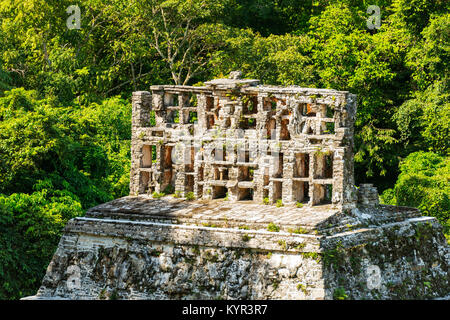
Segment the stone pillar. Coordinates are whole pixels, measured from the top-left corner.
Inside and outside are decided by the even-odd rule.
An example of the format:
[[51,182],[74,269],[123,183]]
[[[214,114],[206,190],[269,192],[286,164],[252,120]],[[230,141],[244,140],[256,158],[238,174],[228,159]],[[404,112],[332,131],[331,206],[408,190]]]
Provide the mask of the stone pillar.
[[285,153],[283,161],[283,172],[282,177],[283,175],[282,194],[282,200],[284,204],[295,203],[295,199],[293,185],[293,179],[292,181],[294,170],[294,155],[291,153]]
[[130,195],[139,195],[140,174],[141,150],[142,146],[141,141],[143,139],[138,137],[138,133],[142,128],[150,126],[150,113],[152,109],[152,96],[150,92],[144,91],[140,91],[132,93],[132,131],[131,154],[130,184]]
[[164,99],[164,91],[163,87],[159,86],[153,86],[151,87],[152,91],[152,108],[155,112],[155,118],[156,126],[159,127],[164,125],[166,121],[165,119],[166,115]]
[[132,125],[133,129],[140,127],[150,127],[150,112],[152,109],[152,94],[147,91],[139,91],[137,92],[133,92],[132,97]]

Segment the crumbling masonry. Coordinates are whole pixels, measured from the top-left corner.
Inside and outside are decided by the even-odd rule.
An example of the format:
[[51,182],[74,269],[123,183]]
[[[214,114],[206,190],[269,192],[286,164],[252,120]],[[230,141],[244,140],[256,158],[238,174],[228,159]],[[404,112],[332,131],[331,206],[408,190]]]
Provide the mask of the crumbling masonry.
[[133,122],[132,165],[130,191],[132,195],[149,194],[155,192],[174,191],[182,197],[191,192],[199,199],[207,200],[226,197],[229,201],[252,200],[260,203],[266,198],[271,203],[280,200],[285,204],[304,203],[311,206],[328,202],[341,209],[354,208],[356,199],[353,174],[353,127],[356,110],[355,95],[342,91],[258,85],[259,80],[218,79],[204,83],[202,87],[182,86],[151,86],[151,92],[134,92],[133,97]]

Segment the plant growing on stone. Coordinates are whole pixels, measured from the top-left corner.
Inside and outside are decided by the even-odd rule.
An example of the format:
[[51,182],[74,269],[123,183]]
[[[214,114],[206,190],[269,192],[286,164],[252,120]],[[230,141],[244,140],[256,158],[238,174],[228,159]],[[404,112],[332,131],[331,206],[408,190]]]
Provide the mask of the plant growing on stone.
[[307,287],[304,285],[300,283],[298,284],[297,285],[297,290],[299,290],[299,291],[301,290],[306,296],[307,292]]
[[344,300],[348,299],[348,297],[347,293],[346,293],[344,288],[340,287],[338,288],[336,288],[333,293],[333,299],[336,300]]
[[276,225],[272,222],[268,224],[267,229],[268,231],[273,232],[278,232],[280,231],[280,227]]
[[164,194],[173,194],[174,192],[174,188],[175,190],[174,186],[173,186],[169,184],[170,185],[167,185],[163,191]]
[[152,193],[152,197],[155,199],[160,199],[160,198],[165,196],[166,195],[162,192],[160,193],[155,191],[155,192]]
[[177,192],[176,190],[173,196],[175,198],[181,198],[181,192],[177,190]]
[[280,240],[279,239],[278,244],[283,250],[286,250],[287,248],[287,244],[285,240]]
[[289,233],[302,234],[307,234],[308,232],[308,230],[304,228],[300,227],[295,228],[297,229],[289,228],[288,231]]
[[188,192],[185,197],[187,201],[191,201],[195,200],[195,196],[193,192]]

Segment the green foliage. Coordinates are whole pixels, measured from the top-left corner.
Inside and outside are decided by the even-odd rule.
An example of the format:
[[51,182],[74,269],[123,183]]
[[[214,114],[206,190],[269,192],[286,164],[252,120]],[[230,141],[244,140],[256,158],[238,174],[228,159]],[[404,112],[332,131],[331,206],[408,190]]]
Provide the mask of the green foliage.
[[398,126],[399,131],[403,140],[412,152],[423,149],[444,155],[450,154],[450,131],[449,127],[450,119],[450,97],[448,85],[442,82],[435,82],[425,90],[416,92],[414,98],[406,101],[401,105],[394,116]]
[[276,202],[276,207],[280,207],[284,206],[282,200],[281,199],[277,199]]
[[181,198],[181,193],[178,189],[173,195],[174,198]]
[[339,287],[340,288],[336,288],[333,293],[333,299],[336,300],[344,300],[348,299],[348,296],[346,292],[345,293],[345,288]]
[[185,197],[187,201],[191,201],[195,200],[195,196],[193,192],[188,192],[185,196]]
[[163,191],[164,194],[169,194],[169,195],[174,193],[175,189],[175,187],[169,184],[170,185],[167,185],[165,189]]
[[419,208],[424,215],[436,217],[445,226],[448,234],[450,226],[450,187],[448,183],[450,176],[450,159],[430,152],[416,152],[409,155],[400,165],[400,174],[394,188],[386,190],[380,197],[383,202],[388,204],[410,206]]
[[300,227],[295,228],[297,229],[289,228],[288,231],[289,233],[302,234],[307,234],[308,232],[308,230],[304,228]]
[[296,287],[300,292],[300,290],[306,295],[308,293],[307,288],[304,284],[299,283],[299,285],[298,283]]
[[165,196],[165,193],[161,192],[161,193],[155,191],[155,192],[152,193],[152,198],[155,199],[159,199]]
[[424,37],[408,52],[406,62],[413,70],[413,78],[417,83],[420,88],[424,89],[428,87],[435,81],[448,81],[448,76],[450,56],[450,36],[448,31],[450,27],[450,13],[432,16],[429,24],[420,34]]
[[61,232],[68,220],[83,213],[80,203],[76,196],[67,191],[52,191],[45,189],[30,194],[16,193],[9,196],[0,195],[0,284],[0,299],[17,299],[27,295],[34,295],[45,273],[46,268],[53,254],[60,238]]
[[268,231],[273,232],[278,232],[280,231],[280,227],[276,225],[272,222],[268,224],[267,229]]
[[0,223],[2,230],[0,244],[0,275],[3,285],[0,291],[0,298],[17,298],[34,294],[39,286],[47,266],[53,254],[65,224],[70,218],[82,214],[83,210],[109,200],[128,194],[129,175],[130,124],[131,120],[129,103],[117,98],[106,99],[100,104],[93,103],[82,107],[77,105],[65,106],[57,99],[50,97],[40,99],[36,91],[16,88],[5,92],[0,98]]
[[56,101],[49,99],[38,99],[36,92],[19,88],[6,92],[0,99],[0,157],[0,193],[9,194],[16,192],[30,193],[34,191],[36,184],[44,183],[50,185],[54,189],[67,190],[78,196],[85,209],[118,196],[122,196],[128,193],[128,172],[123,168],[129,168],[130,128],[130,118],[129,104],[122,100],[114,98],[103,101],[102,105],[92,104],[86,107],[66,107],[55,105]]

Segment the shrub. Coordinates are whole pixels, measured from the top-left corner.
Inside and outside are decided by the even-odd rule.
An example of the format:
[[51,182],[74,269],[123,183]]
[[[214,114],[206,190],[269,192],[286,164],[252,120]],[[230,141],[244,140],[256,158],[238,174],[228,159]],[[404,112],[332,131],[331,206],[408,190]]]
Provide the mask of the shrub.
[[268,224],[267,229],[268,231],[273,232],[279,232],[280,230],[280,228],[272,222]]
[[185,200],[191,201],[195,200],[195,196],[193,192],[188,192],[185,197],[187,199]]
[[346,300],[348,297],[347,293],[346,293],[344,288],[340,287],[334,290],[333,297],[334,300]]
[[155,192],[152,193],[152,196],[154,199],[158,199],[166,195],[163,193],[159,193],[155,191]]
[[35,294],[40,285],[48,264],[54,253],[64,227],[69,219],[83,214],[82,207],[76,196],[66,191],[54,191],[42,190],[29,194],[13,194],[9,196],[0,195],[0,299],[18,299],[24,296]]
[[409,155],[400,165],[400,174],[394,188],[385,190],[381,196],[382,203],[415,207],[419,208],[424,215],[436,217],[442,223],[446,229],[446,233],[449,233],[450,223],[450,187],[448,183],[450,176],[450,159],[430,152],[416,152]]

